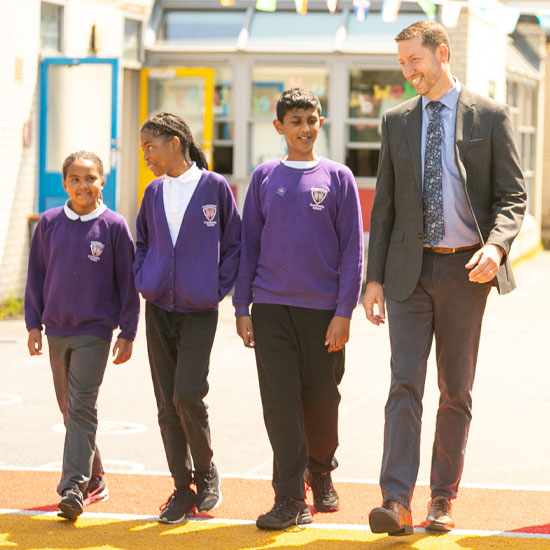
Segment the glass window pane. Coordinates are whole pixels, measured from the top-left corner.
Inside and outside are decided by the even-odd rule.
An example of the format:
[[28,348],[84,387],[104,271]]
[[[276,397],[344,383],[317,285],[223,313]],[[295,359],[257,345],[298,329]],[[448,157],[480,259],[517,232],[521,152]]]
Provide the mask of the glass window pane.
[[342,21],[341,15],[324,12],[315,12],[309,11],[306,17],[295,12],[286,12],[268,13],[256,12],[251,22],[248,48],[252,50],[256,49],[273,51],[294,49],[303,50],[333,50],[336,32]]
[[254,117],[264,116],[272,120],[275,116],[276,103],[281,92],[287,89],[296,87],[309,89],[315,93],[321,102],[323,116],[328,116],[328,85],[329,69],[325,67],[283,66],[264,66],[252,68],[252,99],[251,112]]
[[205,93],[204,86],[204,79],[200,77],[188,77],[182,78],[162,76],[161,71],[157,74],[152,71],[149,74],[148,107],[148,113],[158,110],[176,113],[185,119],[191,130],[194,140],[202,146],[203,142],[204,115],[205,105],[204,97]]
[[159,40],[182,42],[205,42],[236,41],[244,23],[245,11],[225,11],[221,12],[213,11],[166,10],[159,32]]
[[107,174],[111,169],[111,156],[110,151],[111,137],[112,69],[111,64],[82,64],[70,66],[62,65],[50,65],[48,69],[48,100],[46,170],[53,172],[59,171],[66,156],[73,152],[81,149],[95,152],[101,159]]
[[41,50],[61,51],[61,32],[62,6],[45,3],[41,3],[41,17],[40,30]]
[[400,71],[368,70],[354,69],[350,73],[349,116],[353,118],[381,118],[386,110],[416,95],[416,93],[410,84],[404,78]]
[[218,173],[225,175],[231,175],[233,172],[233,146],[225,146],[215,145],[213,153],[213,170]]
[[232,115],[232,88],[233,72],[231,67],[215,67],[214,89],[214,117],[228,117]]
[[213,140],[226,140],[233,141],[233,124],[229,122],[218,122],[214,121],[214,131]]
[[130,19],[125,19],[124,26],[124,46],[123,59],[128,60],[139,61],[141,57],[141,40],[142,22]]
[[350,168],[356,177],[376,177],[377,173],[379,154],[380,153],[379,149],[348,149],[347,151],[345,164]]
[[[251,156],[250,171],[252,172],[256,166],[264,162],[278,158],[284,157],[287,153],[285,138],[277,133],[271,121],[267,122],[258,122],[251,124],[250,140],[251,148]],[[329,129],[326,123],[319,133],[314,146],[314,151],[318,154],[324,157],[329,157]]]
[[535,213],[534,186],[534,179],[531,177],[525,177],[525,183],[527,194],[527,212],[532,215],[536,214]]
[[352,13],[348,19],[346,39],[344,45],[344,51],[357,52],[366,52],[373,53],[377,52],[392,53],[397,53],[397,47],[394,38],[400,31],[416,21],[425,18],[418,12],[414,13],[403,13],[399,14],[395,22],[390,23],[383,21],[380,13],[369,13],[367,18],[363,21],[359,21]]
[[381,142],[381,123],[369,123],[367,124],[350,124],[349,129],[348,140],[351,142]]

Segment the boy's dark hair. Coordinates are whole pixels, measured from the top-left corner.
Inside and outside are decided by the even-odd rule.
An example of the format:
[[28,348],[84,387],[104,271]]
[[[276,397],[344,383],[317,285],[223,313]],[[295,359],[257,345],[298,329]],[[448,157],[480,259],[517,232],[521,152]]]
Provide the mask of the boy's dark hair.
[[317,108],[319,116],[321,116],[322,110],[321,104],[317,96],[309,90],[301,88],[292,88],[281,93],[276,106],[276,111],[277,119],[282,123],[286,113],[295,109],[306,109]]
[[103,164],[100,158],[94,153],[87,151],[81,150],[71,154],[64,160],[62,170],[63,180],[65,180],[67,173],[68,169],[72,163],[80,159],[93,161],[98,168],[98,172],[102,178],[104,175],[104,169]]
[[449,53],[448,58],[450,61],[450,54],[451,54],[449,37],[446,31],[442,25],[436,21],[425,20],[414,23],[402,30],[394,39],[397,42],[417,37],[422,38],[422,45],[434,52],[440,44],[446,44]]
[[189,126],[182,117],[173,113],[163,112],[153,113],[141,126],[140,132],[147,131],[156,136],[161,136],[168,140],[175,136],[179,138],[182,152],[185,158],[189,158],[196,163],[199,168],[208,168],[208,164],[205,155],[195,143]]

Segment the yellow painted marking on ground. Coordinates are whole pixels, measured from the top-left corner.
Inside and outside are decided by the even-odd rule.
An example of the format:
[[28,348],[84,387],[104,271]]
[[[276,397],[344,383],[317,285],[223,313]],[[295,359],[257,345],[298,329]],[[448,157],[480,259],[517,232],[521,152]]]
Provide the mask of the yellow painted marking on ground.
[[154,528],[152,527],[158,526],[158,522],[156,520],[155,522],[151,522],[131,528],[130,531],[135,532],[143,531],[147,529]]
[[388,537],[384,535],[376,535],[364,530],[320,528],[311,527],[293,532],[261,531],[251,524],[191,522],[174,525],[166,525],[147,520],[92,517],[79,517],[75,524],[52,516],[5,514],[0,516],[0,524],[3,532],[0,536],[0,549],[17,548],[27,550],[137,550],[162,548],[162,550],[269,550],[273,549],[324,550],[376,550],[380,549],[449,550],[550,550],[550,539],[448,534],[440,536],[418,533],[405,537]]
[[8,541],[9,533],[0,533],[0,548],[6,548],[13,547],[17,546],[17,543],[11,542]]

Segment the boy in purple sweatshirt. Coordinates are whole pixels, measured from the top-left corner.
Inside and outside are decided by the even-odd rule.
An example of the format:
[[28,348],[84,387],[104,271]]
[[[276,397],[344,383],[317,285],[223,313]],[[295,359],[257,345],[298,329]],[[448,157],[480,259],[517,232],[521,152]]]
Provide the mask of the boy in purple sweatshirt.
[[131,269],[134,256],[132,237],[123,217],[107,208],[102,201],[101,194],[105,181],[102,161],[94,154],[83,150],[68,156],[63,165],[63,186],[70,198],[65,205],[46,211],[39,221],[31,243],[25,299],[25,321],[29,332],[28,348],[31,355],[40,355],[42,348],[42,324],[45,328],[56,395],[66,428],[62,474],[57,490],[62,497],[59,506],[62,516],[73,520],[82,513],[83,505],[107,498],[108,492],[103,479],[103,467],[96,443],[97,417],[97,399],[108,357],[113,331],[117,326],[121,329],[113,349],[114,364],[125,363],[130,357],[139,319],[139,301]]
[[[338,445],[338,407],[340,400],[338,385],[344,373],[344,345],[348,340],[351,315],[358,302],[362,279],[363,239],[359,197],[353,174],[345,165],[317,156],[312,149],[323,121],[320,102],[311,91],[295,88],[282,93],[277,104],[276,132],[285,137],[288,153],[285,158],[261,164],[253,173],[243,210],[240,265],[233,299],[237,320],[237,331],[246,347],[253,347],[255,351],[265,424],[274,454],[273,477],[275,503],[270,511],[258,517],[256,524],[260,529],[283,529],[292,525],[311,523],[312,517],[305,500],[304,480],[312,489],[315,509],[319,512],[333,512],[339,509],[339,499],[331,480],[331,471],[337,467],[335,452]],[[249,317],[249,303],[253,311]]]

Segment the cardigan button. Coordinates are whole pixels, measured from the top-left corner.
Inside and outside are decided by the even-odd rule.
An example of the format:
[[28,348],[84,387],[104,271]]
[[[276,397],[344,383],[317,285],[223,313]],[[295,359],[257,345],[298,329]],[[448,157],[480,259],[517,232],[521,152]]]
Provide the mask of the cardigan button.
[[423,238],[423,234],[421,233],[419,233],[418,236],[419,239],[422,239]]

